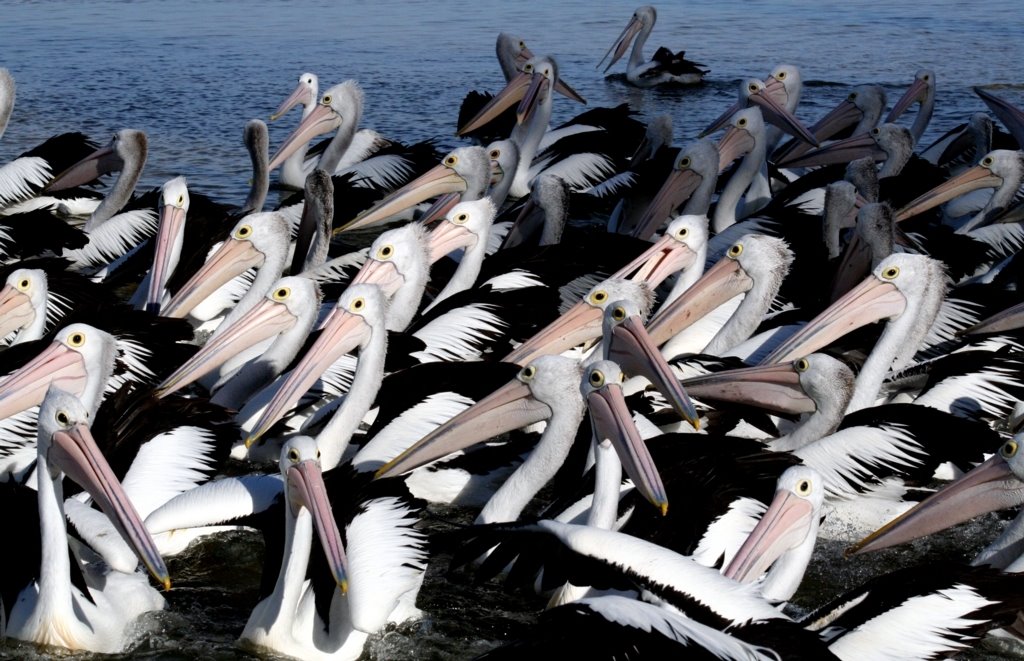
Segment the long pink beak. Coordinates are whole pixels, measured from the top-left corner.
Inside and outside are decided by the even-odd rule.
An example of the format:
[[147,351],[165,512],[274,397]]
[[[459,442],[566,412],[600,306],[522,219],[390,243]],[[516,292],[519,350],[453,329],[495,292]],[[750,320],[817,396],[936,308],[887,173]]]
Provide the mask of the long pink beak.
[[382,222],[388,218],[426,200],[448,193],[462,193],[468,188],[464,178],[451,168],[441,163],[419,177],[387,196],[371,209],[337,229],[336,232],[352,230],[371,226]]
[[522,101],[532,82],[532,76],[521,71],[507,83],[505,88],[491,99],[478,113],[474,118],[458,129],[457,134],[463,136],[485,125],[498,116],[513,104]]
[[163,207],[161,212],[154,256],[146,302],[146,311],[159,315],[163,292],[172,269],[171,261],[177,239],[183,231],[186,218],[186,214],[183,208],[168,204]]
[[251,241],[228,238],[215,253],[169,301],[164,311],[164,316],[175,318],[184,318],[202,301],[223,285],[249,268],[261,265],[265,255],[254,247]]
[[312,517],[315,528],[333,577],[343,594],[347,592],[347,558],[329,500],[319,464],[314,460],[308,459],[288,467],[288,497],[294,515],[300,507],[306,508]]
[[307,143],[315,137],[335,130],[342,124],[343,118],[328,105],[318,104],[285,141],[271,160],[268,166],[268,171],[272,171],[279,166],[301,146]]
[[771,504],[723,573],[727,577],[743,583],[754,581],[764,573],[776,559],[805,540],[813,523],[814,509],[810,502],[799,497],[787,490],[778,490]]
[[51,384],[80,397],[83,393],[88,376],[83,358],[79,353],[56,341],[46,348],[40,354],[0,382],[0,419],[6,418],[19,412],[40,404]]
[[800,414],[816,411],[816,405],[801,387],[799,375],[791,362],[782,364],[732,369],[686,379],[680,382],[694,398],[753,405],[775,413],[788,414]]
[[0,338],[4,337],[14,331],[26,327],[34,321],[35,313],[30,297],[10,284],[6,284],[0,292]]

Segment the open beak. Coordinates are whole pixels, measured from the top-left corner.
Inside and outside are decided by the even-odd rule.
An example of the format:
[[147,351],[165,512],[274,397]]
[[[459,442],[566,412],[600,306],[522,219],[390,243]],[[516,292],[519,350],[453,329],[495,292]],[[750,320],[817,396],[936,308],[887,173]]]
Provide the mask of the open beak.
[[1011,133],[1019,144],[1024,144],[1024,111],[1018,108],[999,97],[979,87],[974,87],[974,92],[980,97]]
[[524,366],[541,355],[558,354],[580,344],[594,340],[601,336],[602,310],[583,300],[574,305],[565,313],[507,355],[503,360]]
[[463,225],[445,221],[438,224],[431,232],[429,239],[430,260],[432,264],[454,251],[460,249],[468,248],[476,244],[477,237]]
[[789,550],[799,545],[807,536],[813,525],[814,509],[810,502],[793,494],[788,490],[778,490],[771,504],[723,573],[727,577],[742,583],[752,582],[762,575],[776,559]]
[[172,205],[165,205],[161,211],[153,264],[146,301],[146,310],[159,316],[162,296],[167,281],[171,274],[172,267],[171,262],[176,241],[183,231],[186,215],[184,208]]
[[[863,118],[863,112],[850,99],[845,99],[809,129],[814,136],[819,142],[827,140],[848,127],[854,125]],[[782,147],[773,154],[772,162],[783,162],[787,159],[795,158],[807,152],[811,145],[805,141],[796,141]]]
[[872,133],[866,133],[837,141],[797,157],[781,160],[776,164],[780,167],[806,167],[848,163],[859,158],[869,156],[877,161],[884,160],[886,156],[885,152],[879,147]]
[[0,338],[4,337],[14,331],[27,326],[35,320],[35,311],[29,296],[8,283],[0,292]]
[[531,86],[533,76],[524,72],[520,72],[507,83],[505,88],[490,100],[478,113],[474,118],[458,129],[457,135],[463,136],[485,125],[514,104],[524,99],[527,89]]
[[467,184],[464,178],[451,168],[441,163],[400,189],[388,195],[374,207],[336,230],[335,232],[352,230],[375,225],[425,200],[449,193],[461,193],[467,190]]
[[985,513],[1017,506],[1024,503],[1024,485],[1011,471],[1007,462],[1000,454],[996,454],[957,480],[925,499],[912,508],[848,549],[846,555],[863,553],[901,544],[942,530]]
[[552,414],[550,407],[532,397],[528,386],[516,378],[431,432],[378,470],[376,478],[395,476],[409,471],[493,437],[550,418]]
[[148,570],[161,584],[165,590],[170,588],[170,580],[167,568],[148,530],[105,459],[86,425],[78,424],[66,430],[59,430],[53,434],[48,460],[86,490],[106,514],[123,538],[129,543]]
[[4,419],[19,412],[40,404],[51,384],[77,396],[82,395],[88,377],[84,361],[81,354],[55,341],[34,358],[0,382],[0,419]]
[[159,397],[163,397],[179,390],[201,378],[244,350],[268,338],[288,330],[294,325],[296,319],[284,304],[265,298],[230,326],[213,337],[191,358],[160,384],[154,393]]
[[782,364],[733,369],[685,379],[681,383],[691,395],[698,398],[751,405],[779,414],[801,414],[816,411],[816,405],[803,389],[800,383],[799,374],[791,362]]
[[249,268],[261,265],[265,255],[254,247],[251,241],[227,238],[215,253],[169,301],[164,311],[164,316],[175,318],[183,318],[203,300],[223,285]]
[[270,121],[275,121],[297,105],[303,102],[310,89],[304,85],[300,83],[289,96],[282,103],[270,117]]
[[979,322],[973,326],[964,330],[959,333],[961,335],[972,335],[1003,332],[1013,330],[1024,327],[1024,302],[1022,302],[987,318]]
[[125,165],[122,159],[115,151],[112,143],[97,150],[56,176],[43,191],[48,193],[59,191],[83,185],[96,179],[103,175],[120,170]]
[[754,283],[737,260],[724,257],[710,269],[686,291],[662,309],[647,325],[647,332],[655,345],[660,346],[726,301],[739,294],[748,291]]
[[944,182],[910,202],[897,212],[896,220],[901,221],[933,208],[949,200],[975,190],[983,188],[994,188],[1003,184],[1003,178],[993,173],[990,169],[979,164]]
[[[789,111],[774,98],[770,85],[749,96],[748,100],[761,108],[765,119],[787,133],[816,147],[819,146],[817,138]],[[782,86],[775,79],[771,79],[773,83]]]
[[634,315],[611,327],[611,337],[608,339],[607,358],[618,363],[625,373],[631,376],[641,375],[648,379],[668,400],[677,413],[693,426],[695,430],[700,430],[700,421],[695,406],[665,360],[661,353],[648,335],[639,316]]
[[597,66],[598,69],[606,59],[610,59],[603,73],[606,73],[625,53],[634,37],[638,34],[642,27],[642,22],[634,16],[627,24],[618,38],[607,51]]
[[870,274],[862,283],[845,294],[762,360],[761,365],[790,361],[817,351],[850,332],[865,325],[900,315],[906,307],[906,297],[892,284]]
[[288,495],[293,514],[298,514],[297,510],[302,507],[306,508],[310,513],[330,569],[336,583],[343,594],[347,592],[347,559],[338,529],[327,494],[320,466],[315,460],[306,459],[288,467]]
[[336,307],[325,322],[320,336],[281,385],[246,439],[246,447],[250,447],[278,421],[324,373],[337,359],[364,343],[370,336],[372,329],[362,316]]
[[659,509],[663,516],[667,514],[668,506],[667,494],[657,469],[644,441],[637,430],[625,401],[620,385],[616,383],[609,383],[587,394],[587,401],[595,437],[601,442],[606,439],[612,443],[618,454],[625,470],[641,494]]
[[889,114],[884,121],[884,123],[889,123],[893,122],[898,118],[914,103],[924,99],[928,88],[927,84],[922,80],[918,78],[911,85],[901,98],[895,104]]
[[279,166],[301,146],[307,143],[315,137],[336,130],[342,123],[343,119],[334,109],[327,105],[320,103],[312,110],[280,147],[268,166],[268,171],[272,171]]
[[645,212],[631,233],[634,237],[648,239],[665,223],[672,218],[675,211],[687,201],[701,184],[703,177],[697,172],[691,168],[682,169],[674,168],[670,173],[648,206]]

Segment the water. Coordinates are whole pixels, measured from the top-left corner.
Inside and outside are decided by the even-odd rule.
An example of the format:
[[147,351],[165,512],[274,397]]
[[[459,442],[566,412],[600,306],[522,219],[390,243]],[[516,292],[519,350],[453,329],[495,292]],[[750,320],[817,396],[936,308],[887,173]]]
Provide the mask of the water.
[[[148,131],[151,153],[140,187],[153,187],[180,173],[188,176],[191,186],[228,203],[241,203],[248,187],[249,163],[240,141],[247,119],[268,117],[305,71],[317,72],[324,87],[351,77],[359,80],[367,95],[363,124],[405,142],[435,138],[443,149],[460,145],[454,134],[458,107],[467,89],[498,91],[502,81],[493,52],[499,30],[521,35],[535,53],[556,55],[563,76],[595,106],[628,103],[645,118],[667,111],[673,117],[677,142],[690,140],[735,98],[739,80],[765,76],[777,63],[799,64],[807,87],[797,116],[810,124],[846,95],[851,84],[878,83],[885,87],[891,104],[903,92],[919,67],[935,69],[938,82],[937,111],[923,142],[929,142],[984,107],[971,86],[986,85],[1017,104],[1024,104],[1024,25],[1018,0],[965,3],[823,2],[808,0],[754,0],[738,3],[703,0],[659,5],[659,19],[647,47],[648,56],[660,45],[687,50],[689,57],[711,66],[708,83],[693,89],[639,90],[627,86],[620,75],[606,79],[594,68],[635,7],[631,2],[569,0],[557,3],[515,3],[493,0],[470,3],[382,0],[370,3],[251,0],[210,3],[203,0],[7,2],[0,10],[0,65],[10,69],[18,82],[17,104],[0,148],[4,161],[59,131],[82,130],[100,142],[124,126]],[[251,658],[234,645],[258,588],[260,542],[254,535],[240,534],[225,542],[206,544],[170,564],[176,587],[168,596],[169,609],[144,622],[148,632],[130,658]],[[508,595],[498,586],[475,587],[466,579],[445,580],[443,560],[432,563],[419,603],[429,618],[377,637],[368,648],[371,657],[466,658],[527,630],[543,599]],[[819,551],[799,602],[809,607],[864,578],[911,561],[955,553],[965,558],[1002,523],[994,517],[941,543],[930,543],[854,561],[839,561],[837,544]],[[270,125],[272,150],[298,122],[297,112]],[[555,104],[555,122],[570,118],[581,108],[559,97]],[[0,658],[23,658],[36,654],[31,648],[7,643]],[[443,517],[469,522],[470,512],[443,510]],[[995,656],[1020,654],[1018,649],[986,651]]]

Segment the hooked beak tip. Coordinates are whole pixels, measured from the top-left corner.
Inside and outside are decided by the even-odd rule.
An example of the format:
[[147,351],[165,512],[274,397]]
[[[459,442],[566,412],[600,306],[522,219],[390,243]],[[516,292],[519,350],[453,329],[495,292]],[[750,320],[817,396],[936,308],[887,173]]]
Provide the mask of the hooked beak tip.
[[169,577],[163,577],[162,580],[162,584],[164,591],[169,591],[171,588],[171,582]]
[[668,503],[667,501],[663,501],[660,505],[660,510],[662,517],[667,516],[668,510]]
[[250,449],[257,441],[259,437],[253,436],[249,436],[244,441],[246,449]]

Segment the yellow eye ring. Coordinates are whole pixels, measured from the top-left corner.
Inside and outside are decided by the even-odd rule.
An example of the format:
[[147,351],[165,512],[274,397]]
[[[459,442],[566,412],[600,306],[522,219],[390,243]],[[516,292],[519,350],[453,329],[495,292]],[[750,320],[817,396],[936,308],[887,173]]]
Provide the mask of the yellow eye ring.
[[616,306],[612,312],[612,318],[616,321],[620,322],[626,319],[626,310],[621,306]]
[[877,128],[872,129],[871,134],[876,136],[880,135],[880,129],[876,127]]
[[457,224],[464,224],[468,221],[469,217],[468,213],[460,213],[452,220]]
[[500,149],[495,148],[497,149],[492,149],[489,154],[489,158],[493,160],[497,160],[500,157],[501,153]]
[[676,238],[681,240],[686,238],[688,236],[689,232],[688,228],[684,227],[679,229],[676,233]]
[[727,257],[732,259],[736,259],[742,254],[743,250],[743,244],[737,243],[730,247],[727,253]]
[[600,305],[606,302],[608,298],[608,293],[604,290],[598,290],[591,295],[591,299],[592,303]]
[[68,415],[65,411],[61,410],[56,413],[55,418],[57,422],[61,425],[66,427],[70,425],[70,419]]
[[22,278],[16,283],[16,287],[19,291],[23,292],[27,292],[30,288],[32,282],[27,278]]
[[737,126],[741,128],[746,126],[747,124],[747,119],[745,118],[740,118],[737,122]]
[[528,365],[522,369],[519,375],[521,381],[530,381],[535,377],[537,369],[534,365]]
[[388,260],[392,258],[394,254],[394,245],[388,244],[379,249],[377,254],[377,258],[381,260]]
[[272,295],[273,300],[278,301],[284,301],[289,297],[291,293],[291,289],[288,287],[280,287],[274,291]]
[[894,280],[898,276],[900,271],[898,267],[892,266],[882,271],[881,276],[883,279],[890,280]]
[[523,70],[526,73],[532,73],[534,69],[533,65],[528,63],[524,65]]
[[363,297],[358,297],[351,302],[349,307],[350,311],[355,312],[359,312],[364,309],[365,305],[365,301]]
[[795,369],[799,372],[806,372],[809,368],[809,362],[806,358],[802,358],[794,362]]
[[84,333],[80,332],[74,332],[69,336],[67,340],[67,344],[73,348],[79,348],[83,346],[86,341],[86,337]]
[[293,463],[298,463],[300,459],[299,451],[295,448],[290,448],[287,454],[288,459]]
[[787,72],[783,71],[779,71],[774,77],[778,80],[781,81],[785,79],[787,76]]
[[1017,453],[1018,449],[1018,445],[1016,441],[1010,440],[1005,443],[1000,450],[1001,456],[1007,459],[1012,458]]
[[805,497],[810,495],[812,487],[811,481],[808,479],[803,479],[797,483],[796,487],[796,491],[797,495]]
[[595,387],[600,387],[604,385],[605,381],[605,377],[603,373],[599,370],[594,369],[589,375],[588,380],[591,385]]
[[683,158],[679,162],[678,169],[686,169],[690,167],[692,162],[690,157],[688,156]]
[[448,167],[454,167],[458,162],[458,157],[454,155],[448,155],[444,160],[443,164]]
[[321,101],[321,104],[327,106],[331,104],[332,100],[332,96],[328,94],[326,94],[322,97]]
[[519,41],[518,45],[521,51],[526,49],[526,45],[524,41]]
[[858,93],[856,92],[852,92],[848,95],[847,100],[852,101],[850,102],[855,101],[858,95]]
[[987,156],[981,161],[981,165],[984,167],[990,167],[993,163],[993,161],[992,157]]
[[253,234],[253,229],[250,225],[246,224],[241,226],[235,231],[234,235],[236,239],[240,239],[244,240],[249,238]]
[[753,93],[757,92],[759,88],[757,84],[755,83],[750,83],[748,86],[748,91],[752,93]]

